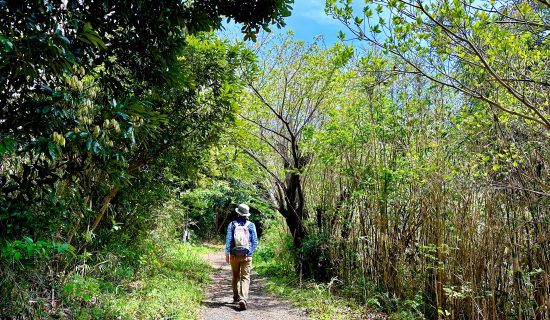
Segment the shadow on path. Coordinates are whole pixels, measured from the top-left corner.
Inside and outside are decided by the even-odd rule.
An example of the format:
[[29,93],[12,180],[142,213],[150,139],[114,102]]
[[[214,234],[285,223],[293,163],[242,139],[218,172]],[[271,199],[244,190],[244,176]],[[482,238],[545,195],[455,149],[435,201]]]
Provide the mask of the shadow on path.
[[304,311],[293,306],[290,302],[276,298],[268,294],[265,289],[265,280],[258,277],[256,273],[252,272],[248,306],[248,310],[244,311],[240,311],[237,304],[232,303],[231,274],[231,270],[229,265],[225,263],[225,257],[223,252],[212,254],[207,254],[203,257],[211,263],[216,270],[212,277],[212,282],[207,288],[207,297],[203,304],[202,320],[247,320],[279,319],[284,320],[307,319]]

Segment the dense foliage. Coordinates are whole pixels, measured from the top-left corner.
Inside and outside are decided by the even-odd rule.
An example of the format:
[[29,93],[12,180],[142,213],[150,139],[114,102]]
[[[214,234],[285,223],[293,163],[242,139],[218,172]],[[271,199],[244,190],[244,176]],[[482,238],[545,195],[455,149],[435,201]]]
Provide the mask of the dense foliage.
[[[292,40],[292,35],[256,37],[259,30],[282,25],[290,9],[290,0],[234,1],[15,1],[0,2],[0,316],[91,318],[108,317],[197,317],[195,310],[175,306],[178,296],[196,307],[208,270],[187,247],[172,241],[191,232],[192,238],[220,239],[237,203],[250,203],[260,233],[266,227],[266,237],[257,255],[262,272],[284,281],[306,286],[313,280],[327,283],[313,286],[323,300],[336,291],[358,306],[380,309],[392,318],[465,319],[545,319],[550,317],[550,144],[550,32],[550,4],[546,1],[373,1],[329,0],[325,11],[347,28],[355,44],[369,44],[365,50],[339,43],[327,48],[320,37],[310,43]],[[224,17],[242,24],[244,37],[258,42],[230,44],[205,31],[219,29]],[[315,312],[350,317],[360,311],[340,309],[312,299]],[[308,290],[295,293],[308,299]]]
[[267,173],[264,177],[274,207],[285,217],[295,246],[296,271],[322,280],[337,279],[342,281],[341,289],[362,302],[407,317],[465,319],[548,318],[549,264],[548,248],[550,193],[548,132],[549,96],[548,75],[550,44],[548,36],[550,6],[543,2],[474,2],[448,1],[427,3],[399,1],[368,3],[360,13],[354,13],[352,1],[329,1],[326,9],[351,30],[354,36],[373,45],[369,51],[357,51],[352,61],[341,60],[337,48],[319,51],[318,44],[306,44],[285,39],[268,43],[261,51],[263,74],[249,83],[246,107],[240,115],[253,129],[238,133],[238,145]]
[[267,29],[270,24],[284,25],[283,18],[289,15],[290,1],[251,1],[246,4],[229,1],[60,1],[0,1],[0,116],[0,316],[53,316],[74,317],[72,303],[84,307],[95,303],[94,293],[71,286],[71,278],[97,289],[93,278],[89,278],[91,262],[99,263],[104,254],[138,260],[139,252],[124,248],[130,245],[138,246],[158,223],[159,205],[188,187],[203,158],[207,158],[210,147],[232,122],[242,84],[240,74],[252,71],[254,56],[241,45],[232,45],[204,32],[221,28],[222,17],[242,23],[245,36],[254,38],[259,26]]

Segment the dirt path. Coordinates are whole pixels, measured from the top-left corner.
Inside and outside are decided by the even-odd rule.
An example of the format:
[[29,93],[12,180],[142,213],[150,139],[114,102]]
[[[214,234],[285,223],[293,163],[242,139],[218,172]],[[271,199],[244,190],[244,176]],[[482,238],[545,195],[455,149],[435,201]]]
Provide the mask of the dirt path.
[[212,277],[212,282],[207,289],[207,298],[204,302],[202,320],[248,320],[279,319],[284,320],[307,319],[304,312],[291,305],[291,303],[274,297],[268,294],[265,289],[265,280],[261,279],[255,272],[252,272],[249,299],[248,310],[244,311],[239,311],[237,305],[232,303],[231,274],[231,270],[229,265],[225,263],[225,259],[223,252],[203,255],[213,266],[216,270]]

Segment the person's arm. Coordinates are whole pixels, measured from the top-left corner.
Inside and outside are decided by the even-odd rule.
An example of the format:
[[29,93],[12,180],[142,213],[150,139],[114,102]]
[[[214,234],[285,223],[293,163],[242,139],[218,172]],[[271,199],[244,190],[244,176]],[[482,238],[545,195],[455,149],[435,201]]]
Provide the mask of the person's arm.
[[230,254],[231,244],[232,240],[233,242],[233,223],[229,223],[227,230],[226,241],[226,262],[229,263]]
[[257,247],[258,243],[258,241],[256,229],[254,223],[250,223],[249,228],[250,235],[251,241],[250,254],[248,255],[252,256]]

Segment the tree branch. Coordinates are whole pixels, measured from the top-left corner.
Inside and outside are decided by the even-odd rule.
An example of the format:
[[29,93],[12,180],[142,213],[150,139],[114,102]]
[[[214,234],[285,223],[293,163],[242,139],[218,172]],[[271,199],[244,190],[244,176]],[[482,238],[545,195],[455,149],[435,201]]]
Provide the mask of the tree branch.
[[504,81],[488,63],[483,55],[474,43],[470,41],[467,37],[459,35],[440,22],[436,19],[429,13],[425,9],[421,3],[417,0],[420,10],[432,21],[440,27],[450,36],[460,40],[467,44],[475,53],[478,57],[485,68],[497,82],[501,84],[509,93],[535,113],[541,121],[537,122],[544,124],[547,129],[550,129],[550,121],[543,116],[540,112],[526,97],[522,95]]

